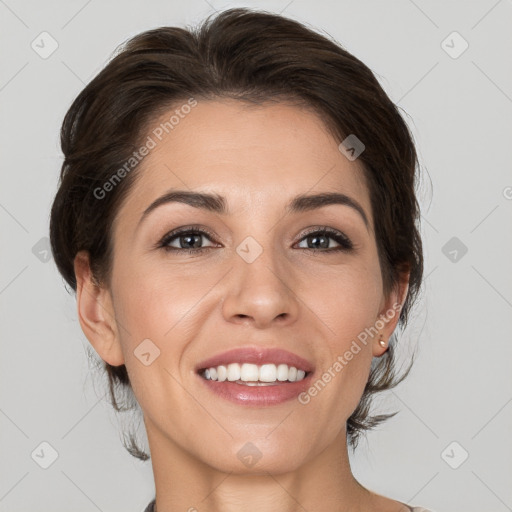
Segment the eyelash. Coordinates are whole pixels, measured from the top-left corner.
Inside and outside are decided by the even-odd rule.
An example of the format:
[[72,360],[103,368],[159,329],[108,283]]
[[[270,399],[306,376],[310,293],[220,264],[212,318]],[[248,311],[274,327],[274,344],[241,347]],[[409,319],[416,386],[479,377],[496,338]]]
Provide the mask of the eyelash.
[[[204,247],[195,249],[170,247],[168,244],[175,239],[185,234],[190,235],[205,235],[212,242],[214,242],[214,235],[205,228],[199,228],[192,226],[186,226],[167,233],[156,246],[163,249],[168,252],[180,251],[184,251],[191,254],[199,254],[216,247]],[[299,243],[311,235],[318,235],[323,236],[327,235],[338,243],[339,247],[324,249],[300,248],[307,251],[329,253],[341,251],[350,252],[353,248],[353,244],[347,236],[338,231],[328,227],[323,227],[319,229],[316,228],[304,234],[299,241]]]

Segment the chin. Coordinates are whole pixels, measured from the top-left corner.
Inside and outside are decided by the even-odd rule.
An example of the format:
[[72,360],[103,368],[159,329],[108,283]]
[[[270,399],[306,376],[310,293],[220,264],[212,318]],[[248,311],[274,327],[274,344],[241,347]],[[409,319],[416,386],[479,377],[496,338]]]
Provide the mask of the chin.
[[268,439],[260,438],[252,441],[246,440],[237,443],[233,442],[231,449],[219,450],[218,453],[213,453],[205,462],[217,470],[222,472],[240,475],[269,476],[267,474],[282,474],[295,471],[306,463],[304,450],[299,448],[302,443],[296,442],[292,446],[287,443],[279,443],[277,437],[275,442],[270,443]]

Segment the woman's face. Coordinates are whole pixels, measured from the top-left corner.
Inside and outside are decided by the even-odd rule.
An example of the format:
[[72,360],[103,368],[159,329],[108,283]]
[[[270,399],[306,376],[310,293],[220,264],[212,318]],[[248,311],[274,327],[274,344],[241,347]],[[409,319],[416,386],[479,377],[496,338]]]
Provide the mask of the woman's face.
[[[114,255],[111,286],[105,308],[112,308],[113,350],[96,349],[113,365],[126,364],[134,392],[142,408],[152,451],[184,454],[227,472],[289,471],[300,467],[334,443],[345,443],[345,422],[357,406],[366,383],[372,358],[385,352],[371,329],[400,297],[384,296],[369,195],[359,160],[348,160],[315,114],[286,104],[256,106],[232,100],[200,102],[158,141],[153,131],[173,113],[166,114],[147,132],[156,143],[137,169],[138,176],[113,225]],[[218,359],[216,363],[258,362],[277,366],[294,361],[282,353],[258,359],[261,349],[281,349],[302,358],[309,372],[301,383],[279,382],[264,387],[207,380],[197,372],[204,361],[237,348],[249,349],[247,353]],[[175,190],[223,197],[224,210],[219,209],[220,200],[164,201],[143,214],[157,199]],[[302,201],[302,208],[287,209],[297,198],[334,192],[349,198],[340,202]],[[387,341],[396,323],[397,315],[380,330]],[[162,241],[169,232],[189,226],[182,234]],[[252,454],[259,460],[255,466],[247,462]],[[326,227],[333,233],[313,234]]]

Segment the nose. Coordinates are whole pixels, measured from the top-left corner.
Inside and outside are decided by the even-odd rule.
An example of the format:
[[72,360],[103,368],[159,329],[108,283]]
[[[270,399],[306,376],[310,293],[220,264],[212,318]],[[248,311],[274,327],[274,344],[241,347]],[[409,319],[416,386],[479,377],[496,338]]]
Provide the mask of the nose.
[[269,249],[265,248],[261,254],[251,263],[246,261],[235,252],[234,257],[234,267],[229,274],[227,285],[228,288],[223,302],[222,309],[225,320],[232,323],[249,324],[256,328],[263,329],[276,324],[280,326],[290,325],[296,321],[299,311],[299,298],[294,290],[293,275],[286,261],[281,260]]

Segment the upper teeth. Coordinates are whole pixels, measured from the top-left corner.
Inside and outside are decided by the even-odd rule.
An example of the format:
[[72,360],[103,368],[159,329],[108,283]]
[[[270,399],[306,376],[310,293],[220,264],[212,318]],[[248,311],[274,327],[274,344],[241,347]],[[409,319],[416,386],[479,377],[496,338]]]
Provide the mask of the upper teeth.
[[221,382],[226,380],[234,382],[240,380],[246,382],[250,381],[254,382],[258,381],[263,382],[288,381],[293,382],[302,380],[305,376],[305,371],[292,366],[290,367],[285,364],[266,364],[260,365],[245,363],[241,365],[237,363],[233,363],[226,366],[221,365],[204,370],[204,378],[211,380],[216,380]]

